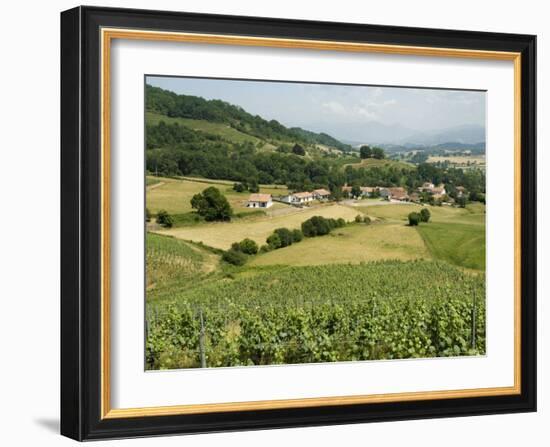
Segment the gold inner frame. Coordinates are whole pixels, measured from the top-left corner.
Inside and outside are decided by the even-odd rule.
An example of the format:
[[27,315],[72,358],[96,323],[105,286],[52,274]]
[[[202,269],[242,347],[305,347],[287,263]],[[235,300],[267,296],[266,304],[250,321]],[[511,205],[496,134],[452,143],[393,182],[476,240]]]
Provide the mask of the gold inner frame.
[[[101,335],[101,419],[120,418],[256,410],[294,408],[422,400],[511,395],[521,393],[521,299],[521,81],[521,53],[507,52],[361,43],[273,38],[134,30],[124,29],[102,28],[101,33],[101,198]],[[110,97],[111,43],[113,39],[120,39],[264,47],[392,54],[514,61],[514,67],[514,280],[514,385],[507,387],[483,388],[435,391],[345,396],[333,396],[297,399],[272,400],[132,408],[111,408],[110,328]]]

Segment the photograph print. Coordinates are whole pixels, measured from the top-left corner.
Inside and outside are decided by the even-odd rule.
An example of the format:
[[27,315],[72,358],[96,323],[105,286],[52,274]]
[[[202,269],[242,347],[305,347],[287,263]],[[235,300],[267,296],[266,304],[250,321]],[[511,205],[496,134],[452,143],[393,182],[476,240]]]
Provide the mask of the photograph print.
[[145,76],[145,166],[146,312],[145,369],[150,370],[229,367],[471,356],[486,355],[485,229],[486,225],[486,91],[159,76]]

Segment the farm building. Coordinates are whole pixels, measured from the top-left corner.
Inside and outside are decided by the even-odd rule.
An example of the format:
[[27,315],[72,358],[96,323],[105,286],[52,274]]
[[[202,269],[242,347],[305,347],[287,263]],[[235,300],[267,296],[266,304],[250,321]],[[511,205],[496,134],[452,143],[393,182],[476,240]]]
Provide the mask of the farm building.
[[295,193],[292,195],[293,199],[293,203],[307,203],[313,201],[313,194],[309,192],[297,192],[299,193]]
[[440,185],[432,188],[431,191],[434,195],[444,195],[447,193],[443,184]]
[[388,188],[390,193],[389,198],[392,200],[404,201],[408,201],[409,197],[407,192],[405,188],[399,187],[395,187],[393,188]]
[[419,189],[419,190],[424,191],[431,191],[435,186],[434,184],[429,182],[425,182]]
[[288,203],[295,204],[299,204],[308,203],[312,201],[313,201],[314,197],[313,193],[307,192],[298,192],[296,193],[290,194],[281,198],[282,201]]
[[328,199],[331,193],[327,190],[322,188],[321,189],[317,189],[313,191],[313,197],[318,200],[323,200]]
[[371,187],[365,186],[360,188],[362,196],[368,197],[372,196],[373,192],[375,192],[376,188],[375,187]]
[[382,187],[380,188],[379,189],[380,197],[385,199],[389,199],[391,195],[389,188]]
[[273,205],[272,198],[271,194],[252,193],[250,196],[247,203],[247,207],[254,208],[268,208]]

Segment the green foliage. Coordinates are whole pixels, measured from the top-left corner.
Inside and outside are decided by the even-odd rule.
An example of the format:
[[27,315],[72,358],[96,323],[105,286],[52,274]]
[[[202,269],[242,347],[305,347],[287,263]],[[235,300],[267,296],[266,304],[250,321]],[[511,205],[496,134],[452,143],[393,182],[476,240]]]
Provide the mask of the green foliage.
[[363,219],[363,221],[366,225],[370,225],[371,223],[371,221],[370,217],[365,215]]
[[247,255],[240,251],[233,248],[231,248],[231,249],[224,252],[222,256],[222,259],[226,262],[237,266],[241,266],[245,264],[247,260]]
[[292,239],[293,243],[297,243],[303,240],[303,235],[302,231],[298,229],[294,229],[293,231],[292,229]]
[[478,355],[485,353],[485,280],[484,275],[470,275],[446,263],[421,261],[409,262],[387,261],[358,265],[339,265],[284,268],[217,284],[209,283],[178,293],[173,303],[161,307],[148,306],[147,369],[200,367],[199,337],[200,331],[199,313],[203,314],[205,329],[205,349],[208,367],[258,365]]
[[457,205],[461,208],[465,208],[467,202],[465,197],[463,196],[459,197],[457,197],[456,202]]
[[295,144],[292,149],[292,152],[297,155],[302,156],[303,156],[306,154],[304,148],[298,144]]
[[253,255],[257,254],[258,250],[258,246],[255,241],[252,240],[248,238],[244,238],[239,244],[239,250],[246,254],[251,255]]
[[266,240],[268,246],[270,250],[272,250],[277,249],[281,247],[281,240],[278,234],[276,233],[272,233]]
[[355,222],[358,223],[364,222],[363,221],[363,216],[361,215],[357,215],[355,218]]
[[233,190],[237,192],[242,192],[246,191],[247,188],[246,187],[243,183],[235,183],[233,186]]
[[146,222],[150,222],[151,220],[152,215],[149,209],[149,208],[146,207],[145,210],[145,218]]
[[429,222],[431,215],[430,211],[426,208],[422,208],[420,212],[420,220],[423,222]]
[[366,145],[364,145],[360,147],[360,158],[363,159],[371,158],[372,154],[372,152],[370,146]]
[[285,228],[279,228],[273,231],[279,237],[280,243],[280,248],[282,248],[291,245],[293,242],[293,235],[291,231],[289,229]]
[[418,226],[418,225],[421,220],[421,216],[420,214],[415,212],[411,212],[408,216],[408,221],[410,226]]
[[217,220],[226,221],[230,220],[233,213],[233,211],[229,203],[223,194],[216,188],[212,186],[207,188],[201,193],[194,195],[191,200],[192,208],[197,209],[197,213],[201,216],[205,218],[206,221],[212,221]]
[[173,225],[173,221],[172,217],[167,211],[163,210],[159,210],[157,214],[156,221],[159,224],[168,228],[172,227]]
[[[327,219],[321,216],[314,216],[309,219],[303,222],[301,226],[302,232],[305,237],[313,237],[325,235],[329,233],[333,227],[334,229],[339,223],[333,219]],[[335,221],[336,225],[332,222],[330,220]]]

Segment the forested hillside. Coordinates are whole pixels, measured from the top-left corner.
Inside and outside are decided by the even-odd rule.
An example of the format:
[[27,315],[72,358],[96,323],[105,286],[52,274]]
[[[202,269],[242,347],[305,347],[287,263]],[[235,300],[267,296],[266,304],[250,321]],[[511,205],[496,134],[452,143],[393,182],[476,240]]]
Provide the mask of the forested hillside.
[[402,186],[412,190],[426,181],[466,187],[470,191],[484,192],[485,177],[483,172],[441,168],[426,164],[415,166],[390,160],[374,164],[361,163],[357,153],[348,152],[351,148],[325,133],[315,133],[296,127],[288,128],[274,120],[270,121],[252,115],[241,108],[219,100],[206,100],[199,97],[178,94],[146,85],[146,170],[153,175],[173,176],[184,175],[251,183],[287,185],[292,190],[311,190],[315,188],[328,188],[333,192],[339,191],[344,184],[387,186]]

